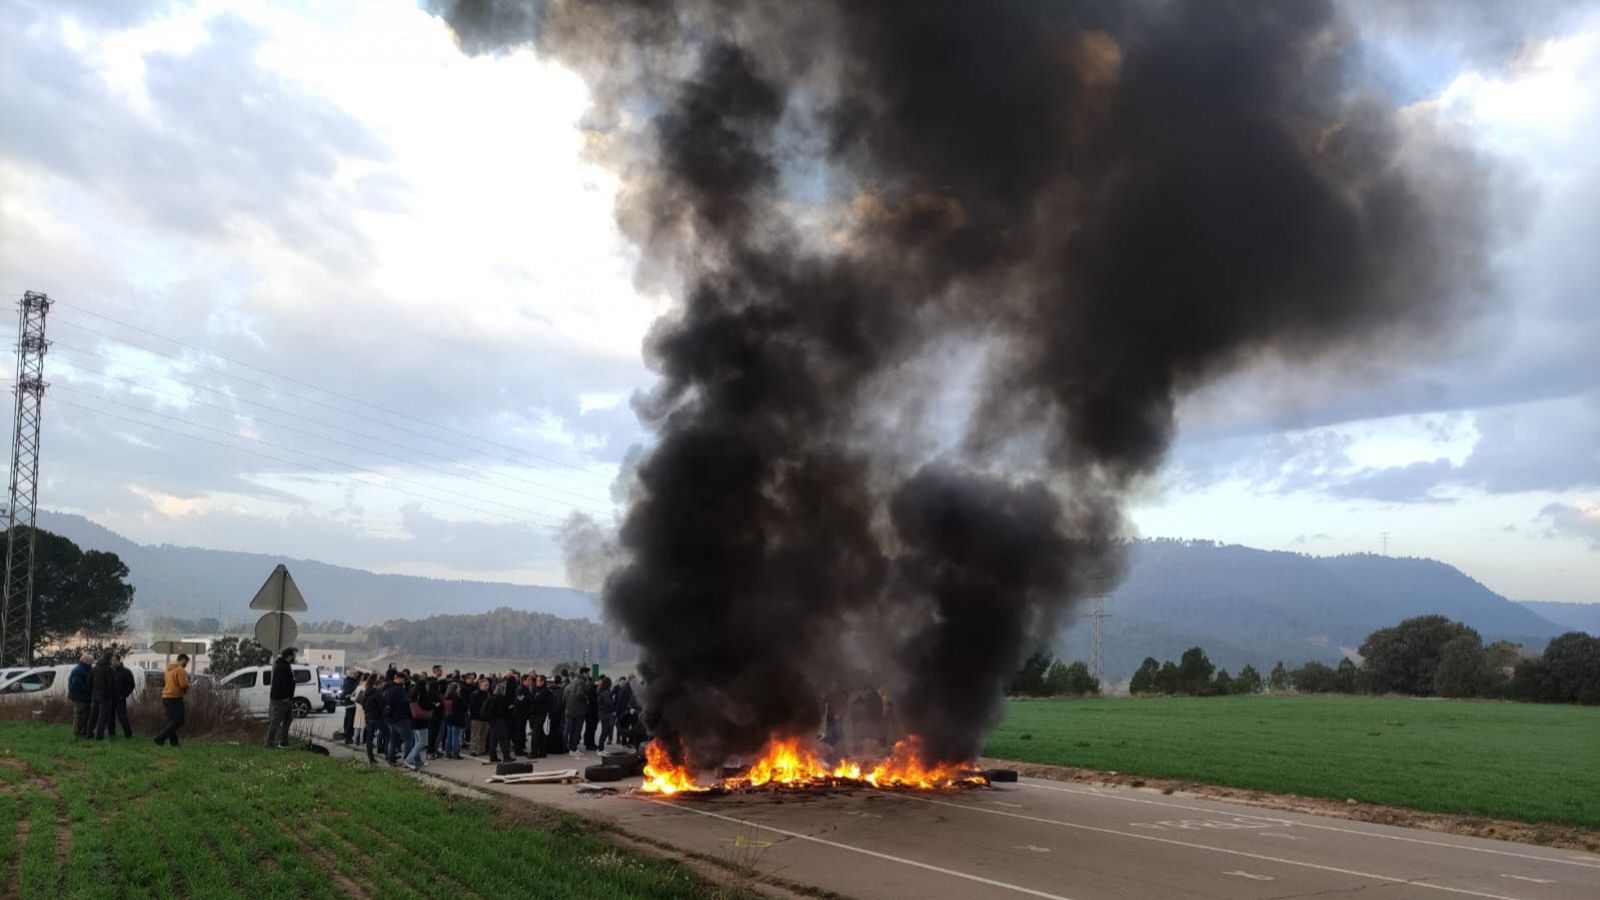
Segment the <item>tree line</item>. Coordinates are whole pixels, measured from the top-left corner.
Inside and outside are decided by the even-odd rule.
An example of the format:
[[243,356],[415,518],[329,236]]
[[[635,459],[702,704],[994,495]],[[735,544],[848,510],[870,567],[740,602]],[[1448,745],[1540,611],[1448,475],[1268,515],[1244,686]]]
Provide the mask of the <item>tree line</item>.
[[1082,696],[1101,693],[1100,681],[1093,676],[1084,662],[1078,661],[1067,663],[1054,657],[1049,651],[1039,650],[1029,657],[1007,683],[1004,691],[1010,696]]
[[608,626],[582,619],[563,619],[549,614],[501,608],[485,614],[444,614],[417,620],[392,620],[367,630],[370,645],[397,648],[409,654],[428,654],[444,657],[488,659],[517,659],[533,662],[587,658],[603,664],[637,660],[637,648]]
[[1129,683],[1129,693],[1205,696],[1291,690],[1303,693],[1396,694],[1425,697],[1508,699],[1530,702],[1600,704],[1600,639],[1574,630],[1552,639],[1540,655],[1524,656],[1519,646],[1503,641],[1485,645],[1475,629],[1437,614],[1412,618],[1371,633],[1359,648],[1360,665],[1347,658],[1332,666],[1314,660],[1288,671],[1280,660],[1265,680],[1248,664],[1235,676],[1215,668],[1200,646],[1185,651],[1177,663],[1146,658]]

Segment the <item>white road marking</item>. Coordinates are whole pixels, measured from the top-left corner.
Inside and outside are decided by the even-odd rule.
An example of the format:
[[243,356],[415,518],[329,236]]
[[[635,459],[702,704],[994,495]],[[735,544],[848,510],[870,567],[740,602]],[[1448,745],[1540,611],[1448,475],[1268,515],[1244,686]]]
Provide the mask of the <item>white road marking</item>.
[[1531,877],[1514,874],[1501,874],[1501,878],[1530,882],[1540,884],[1557,884],[1557,880]]
[[682,806],[663,800],[647,801],[679,811],[692,813],[756,829],[763,830],[845,851],[856,853],[986,885],[1048,900],[1072,900],[1066,897],[917,861],[762,824],[688,806]]
[[1030,844],[1024,844],[1022,845],[1016,845],[1013,849],[1027,850],[1028,851],[1038,853],[1047,853],[1051,852],[1049,848],[1042,847]]
[[1457,894],[1500,900],[1518,900],[1506,896],[1434,884],[1427,882],[1296,860],[1275,857],[1251,852],[1184,841],[1155,835],[1121,831],[1114,829],[991,809],[969,804],[961,804],[929,797],[907,793],[898,795],[904,799],[985,814],[1015,818],[1028,821],[1184,847],[1280,864],[1312,869]]
[[[1412,843],[1457,850],[1505,856],[1535,861],[1582,866],[1588,868],[1600,868],[1600,858],[1579,856],[1561,858],[1396,835],[1380,833],[1289,819],[1275,819],[1284,825],[1328,831],[1373,838]],[[1122,795],[1118,793],[1080,790],[1031,782],[1018,782],[1026,787],[1056,792],[1096,797],[1215,814],[1218,810]]]
[[1272,832],[1261,832],[1259,836],[1272,838],[1292,840],[1298,841],[1304,839],[1299,837],[1287,834]]
[[1225,871],[1221,873],[1228,876],[1236,876],[1259,881],[1272,881],[1276,879],[1272,876],[1252,873],[1241,870]]

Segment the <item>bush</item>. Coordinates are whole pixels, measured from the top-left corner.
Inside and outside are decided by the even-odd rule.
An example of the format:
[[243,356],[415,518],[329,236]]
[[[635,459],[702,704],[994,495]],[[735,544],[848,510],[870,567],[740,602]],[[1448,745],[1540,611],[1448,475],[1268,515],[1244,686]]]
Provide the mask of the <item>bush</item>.
[[[185,723],[180,734],[185,738],[237,739],[259,737],[265,726],[260,720],[250,715],[240,706],[234,693],[201,685],[192,689],[185,699]],[[74,719],[72,703],[63,697],[53,697],[33,702],[25,698],[0,700],[0,721],[41,722],[69,728]],[[136,737],[150,738],[165,725],[165,713],[157,690],[136,691],[128,706],[129,719]]]

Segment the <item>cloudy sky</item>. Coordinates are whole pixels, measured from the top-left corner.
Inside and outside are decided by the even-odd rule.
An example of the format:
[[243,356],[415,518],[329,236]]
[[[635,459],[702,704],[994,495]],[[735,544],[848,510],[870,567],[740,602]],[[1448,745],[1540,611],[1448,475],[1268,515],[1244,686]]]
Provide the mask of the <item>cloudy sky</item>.
[[[0,16],[0,295],[46,290],[53,297],[41,506],[85,515],[135,540],[271,552],[385,571],[546,583],[565,580],[552,529],[575,509],[606,519],[615,512],[609,484],[629,450],[645,440],[628,402],[653,379],[638,352],[645,330],[669,301],[634,288],[632,252],[611,223],[616,178],[583,161],[585,88],[575,76],[530,54],[466,58],[441,22],[410,3],[107,3],[11,0]],[[1505,171],[1495,304],[1464,326],[1448,354],[1327,373],[1246,371],[1185,401],[1182,436],[1162,477],[1139,496],[1133,517],[1144,536],[1198,537],[1317,554],[1379,551],[1443,559],[1512,598],[1600,602],[1600,76],[1600,4],[1532,4],[1526,22],[1457,12],[1495,6],[1353,3],[1372,67],[1408,102],[1465,132]]]

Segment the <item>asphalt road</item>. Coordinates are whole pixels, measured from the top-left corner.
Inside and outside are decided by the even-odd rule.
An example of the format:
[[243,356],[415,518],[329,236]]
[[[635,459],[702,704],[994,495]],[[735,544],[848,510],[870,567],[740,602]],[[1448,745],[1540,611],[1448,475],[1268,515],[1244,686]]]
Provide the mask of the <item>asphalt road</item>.
[[[626,793],[638,780],[618,783],[620,794],[596,797],[565,786],[495,786],[483,784],[493,768],[471,761],[429,765],[432,774],[611,820],[637,835],[863,900],[927,900],[1034,897],[1049,900],[1111,900],[1117,898],[1290,898],[1360,892],[1367,898],[1475,897],[1514,900],[1600,899],[1600,856],[1284,812],[1129,788],[1091,786],[1027,779],[1015,784],[940,794],[852,791],[803,796],[762,794],[656,799]],[[590,763],[563,758],[541,762],[539,770],[574,767]]]

